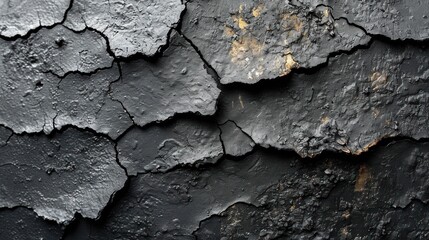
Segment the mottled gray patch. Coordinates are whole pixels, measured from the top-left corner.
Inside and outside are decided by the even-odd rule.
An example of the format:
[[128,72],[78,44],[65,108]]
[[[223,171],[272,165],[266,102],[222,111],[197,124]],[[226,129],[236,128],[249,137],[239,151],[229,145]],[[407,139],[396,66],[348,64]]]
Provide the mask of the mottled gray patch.
[[386,44],[375,41],[370,48],[356,52],[351,55],[343,55],[332,58],[327,66],[312,74],[296,74],[287,79],[255,88],[236,88],[225,91],[220,101],[220,122],[232,120],[257,143],[265,147],[294,150],[304,157],[317,155],[324,150],[339,151],[355,154],[360,154],[384,138],[398,136],[407,136],[417,139],[429,137],[429,129],[427,123],[429,116],[428,102],[429,60],[428,50],[403,44]]
[[89,218],[97,218],[101,210],[105,207],[113,193],[122,188],[126,180],[125,172],[116,162],[115,157],[116,153],[113,144],[105,138],[96,136],[92,134],[74,129],[68,129],[62,133],[58,133],[50,137],[43,135],[13,135],[7,145],[0,147],[1,156],[0,161],[0,207],[8,207],[25,206],[33,209],[39,216],[62,223],[66,223],[73,219],[75,213],[79,213],[83,216]]
[[0,36],[9,37],[24,36],[30,31],[43,26],[47,27],[63,21],[66,11],[70,5],[70,0],[2,0],[0,3]]
[[176,25],[180,20],[180,16],[185,7],[180,0],[147,0],[143,1],[135,0],[121,0],[109,1],[87,0],[75,0],[64,24],[69,27],[76,30],[81,30],[87,27],[91,28],[103,33],[109,40],[110,46],[115,56],[122,57],[127,57],[139,53],[147,56],[151,56],[157,53],[161,47],[166,44],[168,35],[172,27]]
[[316,8],[308,3],[292,3],[288,1],[255,1],[251,0],[239,1],[217,0],[206,1],[200,0],[194,0],[187,4],[187,10],[182,23],[183,33],[196,45],[210,65],[215,69],[221,78],[221,82],[225,84],[234,82],[255,83],[263,79],[270,79],[289,74],[292,69],[299,68],[309,68],[317,66],[326,61],[329,55],[335,52],[349,50],[359,45],[366,44],[370,39],[361,29],[348,25],[345,20],[335,20],[331,17],[330,8],[320,6]]
[[175,34],[169,47],[160,58],[152,61],[148,61],[141,59],[133,60],[129,62],[121,62],[122,72],[122,78],[118,81],[112,84],[112,96],[121,102],[131,115],[135,123],[142,126],[152,122],[165,120],[179,113],[193,112],[203,115],[210,115],[215,113],[217,97],[220,93],[213,78],[207,72],[202,61],[192,47],[181,37],[177,34]]
[[177,166],[184,165],[200,165],[206,163],[214,163],[223,155],[223,151],[219,135],[220,131],[215,123],[181,118],[180,119],[160,125],[153,125],[147,128],[134,128],[125,135],[118,143],[119,160],[123,166],[127,169],[128,174],[133,175],[149,171],[154,172],[161,171],[165,171]]

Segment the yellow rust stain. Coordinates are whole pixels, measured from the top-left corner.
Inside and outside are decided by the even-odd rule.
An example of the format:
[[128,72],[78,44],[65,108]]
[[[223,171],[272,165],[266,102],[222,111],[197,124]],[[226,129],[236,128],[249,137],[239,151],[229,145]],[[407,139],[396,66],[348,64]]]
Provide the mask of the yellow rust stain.
[[293,54],[288,53],[287,55],[286,53],[285,59],[285,63],[284,65],[285,69],[285,73],[289,73],[292,69],[297,67],[298,65],[296,61],[294,59],[292,55]]
[[229,53],[231,58],[232,63],[241,63],[246,64],[246,58],[250,58],[261,55],[263,46],[259,41],[254,38],[250,37],[242,37],[233,41],[231,44],[231,48]]
[[330,15],[329,9],[327,8],[323,11],[324,17],[328,18]]
[[321,123],[323,124],[327,124],[330,120],[330,118],[326,116],[323,116],[321,119]]
[[233,21],[237,24],[239,28],[243,30],[247,28],[248,24],[244,19],[242,16],[242,13],[244,9],[244,5],[241,4],[239,7],[239,14],[237,15],[233,15],[232,17]]
[[235,34],[235,33],[234,29],[228,26],[225,26],[224,29],[224,35],[230,37],[234,36]]
[[243,103],[241,95],[239,95],[239,100],[242,110],[244,107],[244,103]]
[[252,15],[256,18],[260,16],[264,8],[264,5],[262,4],[260,4],[258,5],[252,9]]
[[365,187],[367,183],[370,179],[371,177],[370,172],[368,168],[365,164],[362,164],[359,169],[358,175],[356,179],[354,190],[356,192],[361,192],[365,190]]
[[375,73],[374,71],[370,77],[372,89],[375,91],[383,87],[387,84],[388,78],[387,74],[385,72],[381,72],[375,71]]
[[303,27],[303,23],[299,17],[295,15],[287,13],[283,15],[282,21],[282,25],[285,30],[294,30],[298,32],[302,32]]
[[362,154],[363,152],[367,152],[370,148],[374,146],[380,141],[382,140],[380,139],[376,139],[374,140],[362,147],[362,148],[355,151],[355,154],[358,155]]

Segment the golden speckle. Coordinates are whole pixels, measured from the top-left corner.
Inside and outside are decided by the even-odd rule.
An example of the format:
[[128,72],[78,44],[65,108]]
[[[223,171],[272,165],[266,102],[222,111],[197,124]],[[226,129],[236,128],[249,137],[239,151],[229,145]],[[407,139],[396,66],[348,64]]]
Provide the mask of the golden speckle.
[[264,5],[263,4],[259,4],[259,5],[253,8],[252,11],[252,15],[256,18],[260,16],[262,11],[264,7]]
[[231,61],[234,63],[241,64],[245,65],[246,63],[247,65],[246,58],[254,58],[252,57],[259,56],[262,52],[262,44],[259,43],[255,38],[249,37],[241,37],[241,38],[233,41],[231,45],[230,53]]
[[386,73],[382,72],[375,72],[370,76],[371,84],[371,85],[374,91],[375,91],[381,88],[387,84],[387,82],[388,78]]

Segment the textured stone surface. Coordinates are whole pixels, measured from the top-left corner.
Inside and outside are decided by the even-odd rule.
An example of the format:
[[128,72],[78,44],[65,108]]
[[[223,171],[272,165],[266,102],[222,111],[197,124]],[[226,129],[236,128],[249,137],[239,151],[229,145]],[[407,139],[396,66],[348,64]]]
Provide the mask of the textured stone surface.
[[183,3],[179,0],[149,0],[145,1],[131,0],[118,0],[110,1],[88,0],[75,0],[66,20],[65,25],[76,30],[81,30],[87,27],[91,28],[103,33],[109,40],[110,46],[115,56],[122,57],[127,57],[139,53],[147,56],[151,56],[157,53],[162,46],[166,44],[168,35],[172,27],[179,22],[180,16],[185,7]]
[[345,18],[350,22],[358,25],[364,28],[369,34],[383,35],[393,39],[409,39],[422,40],[429,39],[429,2],[422,0],[398,0],[394,1],[388,0],[360,0],[356,1],[332,0],[327,0],[328,4],[334,9],[333,14],[336,18],[341,17]]
[[0,147],[1,156],[0,161],[0,207],[8,207],[25,206],[33,209],[40,216],[62,223],[72,220],[75,213],[79,213],[83,216],[89,218],[97,218],[100,212],[108,202],[112,194],[123,187],[126,177],[124,170],[116,163],[114,145],[105,138],[96,136],[87,132],[82,132],[75,129],[68,129],[61,133],[57,133],[50,137],[42,135],[32,135],[12,136],[6,145]]
[[220,122],[232,120],[257,143],[265,147],[296,150],[301,156],[315,156],[324,150],[339,151],[355,154],[365,151],[383,138],[398,136],[407,136],[417,139],[429,137],[427,121],[429,115],[428,103],[429,59],[428,50],[409,45],[374,42],[369,49],[358,51],[350,55],[344,54],[331,59],[328,65],[313,74],[296,74],[287,79],[253,88],[233,88],[224,92],[220,102]]
[[119,102],[112,99],[109,92],[111,84],[119,79],[119,71],[117,65],[110,69],[102,70],[90,76],[78,74],[71,74],[61,80],[56,91],[55,97],[58,101],[56,108],[56,115],[53,122],[55,128],[60,128],[67,125],[73,125],[82,128],[90,128],[97,132],[106,134],[115,139],[129,128],[133,123],[129,116]]
[[128,132],[118,143],[119,160],[123,166],[127,169],[128,174],[133,175],[149,171],[154,172],[161,171],[165,171],[177,166],[186,165],[200,165],[206,163],[215,163],[223,154],[222,144],[219,137],[220,132],[215,123],[183,118],[160,125],[153,125],[143,129],[139,128],[134,128]]
[[112,96],[123,104],[133,118],[134,122],[138,125],[142,126],[152,122],[165,120],[173,116],[178,113],[185,113],[189,112],[198,113],[202,115],[210,115],[215,113],[217,98],[220,92],[216,85],[215,81],[207,72],[204,68],[202,61],[190,45],[181,37],[177,34],[175,34],[169,47],[160,58],[150,62],[142,59],[134,60],[130,62],[121,62],[122,74],[121,80],[112,84]]
[[29,32],[43,26],[51,26],[62,21],[66,12],[70,5],[70,0],[0,0],[0,36],[8,37],[23,36]]
[[321,6],[316,8],[309,3],[298,3],[286,1],[254,1],[250,0],[242,1],[214,0],[210,1],[202,0],[192,0],[187,5],[187,10],[182,23],[183,33],[194,43],[211,66],[217,71],[222,83],[240,82],[249,83],[255,83],[262,79],[270,79],[286,75],[294,68],[311,68],[326,62],[329,55],[342,50],[350,50],[359,45],[365,44],[370,40],[361,29],[348,25],[345,20],[335,21],[330,14],[330,8]]
[[[112,69],[99,71],[91,75],[85,75],[73,72],[77,71],[86,73],[111,66],[113,59],[106,51],[106,42],[101,36],[88,30],[81,33],[75,33],[60,26],[50,29],[43,29],[24,40],[19,39],[11,42],[0,40],[0,47],[2,51],[0,58],[0,99],[2,103],[0,107],[0,123],[9,127],[16,133],[26,132],[30,133],[43,131],[49,133],[55,128],[60,128],[66,125],[73,125],[84,128],[90,128],[115,138],[128,128],[132,123],[119,102],[112,100],[108,93],[110,84],[119,79],[119,70],[115,64]],[[69,74],[62,79],[49,72],[59,75]]]
[[20,207],[19,208],[9,209],[0,209],[0,222],[2,223],[2,227],[0,229],[0,238],[2,239],[25,240],[23,239],[34,240],[57,240],[61,238],[63,234],[62,227],[56,224],[49,221],[44,220],[36,215],[32,210]]
[[[82,235],[92,239],[142,239],[194,239],[193,234],[199,239],[281,239],[378,239],[424,239],[428,237],[427,228],[428,219],[424,213],[429,208],[419,201],[427,202],[428,166],[429,152],[429,144],[406,141],[399,141],[366,154],[365,160],[335,155],[319,158],[315,161],[301,159],[293,154],[289,155],[271,151],[258,151],[239,161],[226,160],[214,167],[197,170],[177,170],[169,173],[140,175],[132,179],[124,195],[107,214],[104,222],[83,221],[72,231],[78,233],[86,229],[92,229]],[[396,207],[398,202],[402,202],[404,209]],[[75,235],[64,239],[80,239]]]
[[233,156],[242,156],[251,151],[252,151],[255,144],[249,136],[242,132],[240,128],[234,123],[230,121],[228,121],[220,126],[221,132],[221,137],[225,150],[225,154]]
[[[275,185],[261,195],[259,200],[264,202],[263,206],[258,207],[247,204],[235,204],[219,215],[210,218],[203,222],[195,235],[200,239],[220,239],[224,236],[228,239],[428,239],[428,220],[426,213],[428,206],[419,201],[410,201],[416,199],[426,202],[428,178],[424,176],[428,169],[429,145],[402,141],[380,149],[368,155],[364,161],[352,162],[348,159],[344,158],[342,162],[333,162],[329,159],[324,162],[312,163],[299,161],[295,163],[296,172],[287,174]],[[397,202],[406,199],[402,208],[395,208]]]

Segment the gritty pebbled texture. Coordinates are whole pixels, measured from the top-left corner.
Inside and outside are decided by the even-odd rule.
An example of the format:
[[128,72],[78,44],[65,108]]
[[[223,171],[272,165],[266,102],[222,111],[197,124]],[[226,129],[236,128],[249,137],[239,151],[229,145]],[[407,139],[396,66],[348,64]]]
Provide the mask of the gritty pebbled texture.
[[75,213],[79,213],[83,216],[89,218],[97,218],[100,212],[108,202],[112,194],[122,188],[126,179],[125,171],[116,163],[114,145],[104,137],[96,136],[88,132],[84,132],[71,128],[61,133],[57,133],[50,137],[42,135],[14,135],[9,139],[8,143],[0,148],[1,155],[0,160],[0,190],[0,207],[9,207],[24,206],[33,209],[39,216],[62,223],[66,223],[72,220]]
[[[234,204],[221,214],[213,216],[202,222],[199,229],[195,233],[198,239],[253,239],[410,239],[425,239],[429,238],[428,227],[429,220],[425,213],[429,207],[419,201],[427,202],[427,189],[428,179],[424,174],[428,172],[429,147],[428,143],[418,144],[407,141],[401,141],[382,148],[366,156],[365,161],[353,162],[346,158],[336,162],[329,158],[321,162],[306,162],[301,160],[293,162],[295,172],[286,174],[279,182],[271,187],[262,194],[259,199],[263,204],[258,207],[247,204]],[[396,202],[405,200],[403,208],[397,208]],[[270,158],[276,157],[271,154]]]
[[130,114],[137,125],[142,126],[152,122],[165,120],[179,113],[198,113],[202,115],[211,115],[215,113],[217,97],[220,93],[215,81],[207,72],[204,68],[204,63],[190,45],[179,34],[174,34],[173,38],[168,49],[164,52],[163,56],[153,61],[147,61],[142,59],[134,60],[127,62],[121,62],[122,74],[122,78],[111,86],[112,92],[112,96],[117,100],[121,102]]
[[181,118],[161,125],[153,125],[146,128],[134,128],[128,132],[124,137],[119,140],[117,148],[119,162],[126,168],[129,175],[137,175],[137,173],[154,172],[164,172],[178,166],[187,165],[200,165],[206,163],[215,163],[223,154],[223,150],[219,135],[220,131],[214,122],[206,122],[193,119]]
[[2,227],[0,229],[0,239],[27,240],[57,240],[61,238],[64,232],[62,227],[50,221],[47,221],[36,215],[32,210],[21,207],[10,209],[0,209],[0,222],[2,223]]
[[0,36],[6,37],[8,38],[26,35],[29,32],[43,26],[50,26],[63,21],[66,11],[70,5],[70,0],[0,0]]
[[220,122],[232,120],[257,143],[265,147],[294,150],[302,156],[315,156],[325,150],[360,154],[384,138],[399,136],[407,136],[417,139],[429,137],[428,119],[429,59],[428,50],[410,45],[374,42],[369,49],[361,50],[349,55],[345,54],[332,58],[327,66],[312,74],[294,74],[288,79],[282,79],[275,83],[253,88],[232,88],[223,92],[220,102]]
[[216,71],[224,84],[235,82],[255,83],[263,79],[270,79],[289,74],[294,68],[311,68],[326,62],[329,55],[342,50],[350,50],[356,46],[368,43],[369,39],[361,29],[350,25],[344,20],[334,20],[330,14],[330,8],[321,6],[315,8],[308,3],[295,3],[287,1],[262,1],[194,0],[187,3],[187,10],[182,23],[183,32],[196,46],[201,52],[203,56]]
[[352,23],[361,26],[370,34],[382,35],[392,39],[398,39],[403,40],[407,39],[422,40],[429,39],[429,1],[421,0],[359,0],[355,1],[347,0],[327,0],[327,2],[333,9],[333,15],[337,18],[341,17],[345,18]]
[[221,132],[221,138],[224,145],[225,150],[225,154],[232,156],[236,156],[237,157],[242,156],[252,151],[255,144],[251,138],[243,132],[241,130],[234,122],[228,121],[220,126]]
[[143,1],[135,0],[118,0],[110,1],[88,0],[75,0],[65,22],[66,26],[79,31],[87,27],[101,32],[108,38],[112,52],[118,57],[128,57],[140,53],[147,56],[153,56],[166,44],[168,35],[172,27],[179,22],[180,16],[185,7],[180,0],[147,0]]

